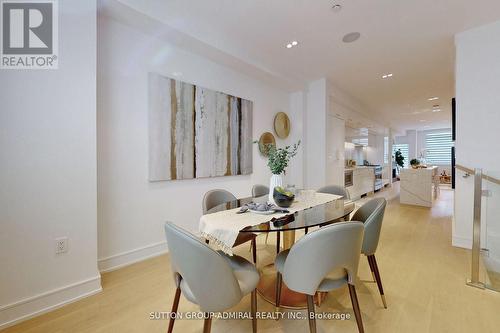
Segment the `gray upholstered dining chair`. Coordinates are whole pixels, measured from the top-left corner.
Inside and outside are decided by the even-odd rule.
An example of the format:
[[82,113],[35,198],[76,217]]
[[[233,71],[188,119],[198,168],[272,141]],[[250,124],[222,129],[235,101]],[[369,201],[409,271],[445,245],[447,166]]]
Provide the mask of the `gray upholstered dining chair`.
[[[251,293],[251,304],[253,333],[257,331],[256,313],[257,303],[256,289],[260,276],[254,265],[242,257],[225,255],[212,249],[191,234],[170,222],[166,222],[165,227],[166,237],[170,255],[172,269],[176,286],[176,291],[172,307],[171,313],[177,313],[180,295],[182,294],[190,301],[198,305],[201,311],[205,312],[204,333],[209,333],[211,328],[211,318],[208,313],[224,311],[238,304],[245,295]],[[168,332],[172,332],[176,316],[172,316],[169,323]]]
[[[216,189],[207,192],[204,196],[202,204],[203,214],[207,214],[210,209],[225,202],[236,201],[237,199],[233,194],[226,190],[220,189]],[[256,234],[248,232],[240,232],[233,246],[238,246],[247,242],[251,242],[251,246],[253,259],[254,264],[257,260],[256,241]]]
[[[342,198],[348,200],[350,199],[350,195],[347,189],[341,186],[337,185],[327,185],[317,190],[318,193],[324,193],[343,196],[342,197]],[[321,225],[322,226],[330,224],[334,222],[340,221],[344,221],[346,219],[342,218],[334,221],[330,221]],[[306,232],[307,234],[307,229]]]
[[377,284],[384,307],[387,308],[387,306],[378,266],[375,257],[375,253],[379,242],[380,234],[383,220],[386,206],[386,199],[382,198],[374,198],[361,206],[353,215],[351,221],[359,221],[363,222],[365,229],[363,243],[361,252],[367,256],[368,261],[374,280]]
[[286,250],[279,253],[275,261],[275,266],[278,272],[276,288],[276,307],[280,304],[282,281],[286,284],[289,289],[301,293],[306,294],[307,298],[309,325],[311,333],[316,333],[316,323],[314,317],[314,296],[316,292],[325,292],[337,289],[347,284],[349,289],[352,304],[358,327],[359,332],[363,332],[363,324],[355,287],[364,229],[362,222],[339,222],[314,231],[304,236],[295,243],[290,250]]
[[326,193],[330,194],[339,195],[343,197],[345,199],[350,199],[350,195],[347,189],[341,186],[337,185],[327,185],[317,190],[318,193]]
[[254,197],[254,198],[266,195],[270,194],[269,193],[269,187],[268,187],[264,185],[257,184],[252,186],[252,197]]

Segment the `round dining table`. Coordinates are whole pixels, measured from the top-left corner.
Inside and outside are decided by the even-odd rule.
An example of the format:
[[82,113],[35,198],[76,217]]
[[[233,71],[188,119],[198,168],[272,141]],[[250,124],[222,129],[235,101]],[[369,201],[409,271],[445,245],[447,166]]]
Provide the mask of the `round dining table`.
[[[295,234],[297,230],[302,230],[307,233],[308,229],[315,227],[319,227],[345,220],[354,210],[355,206],[352,201],[343,199],[338,199],[327,203],[314,206],[310,208],[285,215],[279,214],[279,219],[270,214],[268,221],[257,225],[244,228],[239,232],[266,233],[275,233],[277,237],[276,240],[276,253],[285,250],[290,249],[295,242]],[[276,302],[276,281],[277,275],[273,263],[264,267],[260,271],[261,277],[257,289],[258,293],[267,301],[273,304]],[[280,307],[298,309],[307,308],[307,304],[306,295],[295,292],[287,288],[285,283],[283,283],[280,300]],[[259,197],[251,197],[234,200],[218,205],[207,211],[208,214],[240,207],[251,202],[260,203],[264,203],[269,199],[267,195]],[[319,306],[327,293],[318,293],[315,297],[316,302]],[[281,235],[283,235],[283,244],[281,245]]]

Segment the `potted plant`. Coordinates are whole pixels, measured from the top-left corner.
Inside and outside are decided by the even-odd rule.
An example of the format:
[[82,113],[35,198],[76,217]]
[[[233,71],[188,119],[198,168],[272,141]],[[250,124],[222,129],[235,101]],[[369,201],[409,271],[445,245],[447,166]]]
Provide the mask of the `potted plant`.
[[420,166],[420,161],[418,159],[414,158],[415,159],[411,159],[410,162],[411,167],[415,169],[418,168],[419,164]]
[[265,151],[267,152],[268,162],[267,164],[272,174],[270,181],[269,191],[269,201],[274,202],[273,198],[274,188],[280,186],[278,187],[283,187],[283,176],[286,172],[290,159],[296,155],[301,142],[300,139],[296,144],[282,148],[278,148],[273,144],[265,144]]
[[399,173],[399,168],[403,168],[404,166],[404,161],[405,159],[400,149],[398,149],[395,153],[395,161],[398,167],[398,171]]

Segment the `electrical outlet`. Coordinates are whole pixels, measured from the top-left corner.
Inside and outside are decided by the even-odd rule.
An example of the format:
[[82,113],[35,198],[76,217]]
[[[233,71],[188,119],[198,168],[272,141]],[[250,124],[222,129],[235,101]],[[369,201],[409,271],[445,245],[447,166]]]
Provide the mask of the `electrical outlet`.
[[68,238],[66,237],[62,237],[60,238],[56,238],[55,241],[55,253],[58,254],[66,253],[68,250]]

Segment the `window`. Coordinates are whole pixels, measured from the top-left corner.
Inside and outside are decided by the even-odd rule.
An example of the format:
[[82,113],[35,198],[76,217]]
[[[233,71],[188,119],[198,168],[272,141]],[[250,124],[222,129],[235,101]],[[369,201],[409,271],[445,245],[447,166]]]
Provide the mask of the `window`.
[[426,152],[425,156],[428,163],[436,165],[451,165],[451,148],[453,145],[452,136],[451,132],[440,132],[438,133],[427,133],[425,140],[425,146]]
[[368,137],[364,137],[362,138],[356,138],[352,139],[352,143],[365,146],[368,146]]
[[384,164],[388,164],[389,162],[389,138],[390,137],[386,136],[384,138]]
[[393,147],[393,155],[395,155],[395,152],[399,150],[401,150],[401,152],[404,158],[404,167],[408,167],[409,163],[409,145],[407,144],[394,144]]

